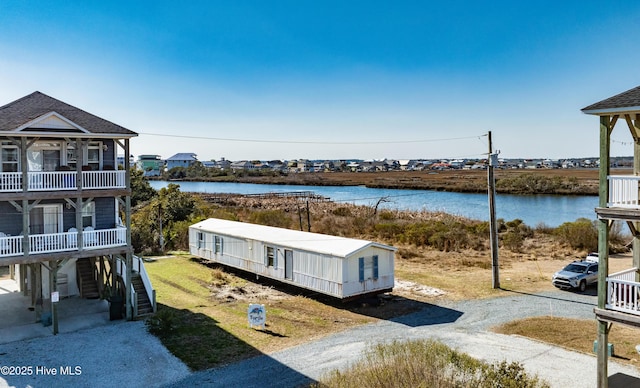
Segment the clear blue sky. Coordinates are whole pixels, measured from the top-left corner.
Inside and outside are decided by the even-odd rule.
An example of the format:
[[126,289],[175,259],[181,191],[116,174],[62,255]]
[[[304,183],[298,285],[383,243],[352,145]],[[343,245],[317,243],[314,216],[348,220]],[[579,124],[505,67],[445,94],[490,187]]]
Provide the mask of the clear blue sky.
[[[636,1],[268,1],[4,1],[0,2],[0,106],[37,90],[141,133],[132,142],[133,154],[158,154],[166,158],[178,152],[195,152],[201,160],[226,159],[446,158],[479,157],[487,151],[486,132],[491,129],[495,145],[503,157],[583,157],[598,155],[598,118],[582,114],[579,109],[640,84],[640,35],[637,31],[640,3]],[[620,122],[614,132],[613,155],[632,155],[629,131]],[[198,139],[154,136],[150,134],[202,137]]]

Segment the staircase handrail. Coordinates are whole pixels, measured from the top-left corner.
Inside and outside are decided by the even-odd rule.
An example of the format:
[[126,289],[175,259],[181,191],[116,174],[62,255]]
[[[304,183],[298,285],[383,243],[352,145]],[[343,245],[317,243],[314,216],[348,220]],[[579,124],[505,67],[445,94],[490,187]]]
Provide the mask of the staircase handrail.
[[133,258],[134,268],[137,267],[138,269],[139,275],[144,285],[145,291],[147,294],[148,298],[152,305],[153,312],[156,312],[156,304],[155,291],[153,288],[149,277],[144,266],[142,258],[134,255]]

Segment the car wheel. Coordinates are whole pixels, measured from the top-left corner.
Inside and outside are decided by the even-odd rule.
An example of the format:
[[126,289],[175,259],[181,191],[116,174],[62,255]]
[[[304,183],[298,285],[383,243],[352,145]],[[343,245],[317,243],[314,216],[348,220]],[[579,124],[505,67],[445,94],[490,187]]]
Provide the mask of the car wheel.
[[586,283],[584,280],[580,282],[579,287],[580,292],[584,292],[586,289]]

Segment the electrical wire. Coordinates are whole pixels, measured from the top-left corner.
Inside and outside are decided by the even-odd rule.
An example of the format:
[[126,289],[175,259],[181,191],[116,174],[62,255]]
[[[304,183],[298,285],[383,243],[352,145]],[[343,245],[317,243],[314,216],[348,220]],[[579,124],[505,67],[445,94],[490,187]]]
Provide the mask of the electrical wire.
[[437,142],[473,139],[479,138],[487,135],[480,135],[460,137],[433,139],[401,140],[377,141],[358,141],[348,142],[342,141],[338,142],[326,141],[307,141],[285,140],[248,139],[211,137],[201,136],[178,135],[143,132],[138,132],[139,135],[143,135],[165,137],[191,139],[220,141],[239,142],[266,143],[297,144],[313,144],[336,145],[360,145],[383,144],[399,144],[418,143]]

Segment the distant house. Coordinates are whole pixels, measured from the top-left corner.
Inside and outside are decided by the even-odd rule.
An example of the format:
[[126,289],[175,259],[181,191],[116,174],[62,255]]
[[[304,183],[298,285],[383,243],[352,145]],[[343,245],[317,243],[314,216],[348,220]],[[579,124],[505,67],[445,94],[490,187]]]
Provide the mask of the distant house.
[[197,155],[193,153],[177,153],[166,160],[166,168],[169,170],[176,167],[181,167],[186,168],[197,162]]
[[142,170],[144,176],[159,176],[161,173],[164,166],[164,162],[161,159],[160,155],[139,155],[136,163],[136,167],[140,170]]
[[215,168],[216,166],[216,162],[212,161],[201,161],[202,166],[206,168]]
[[244,160],[242,161],[236,161],[231,163],[229,168],[233,171],[251,170],[255,167],[250,161]]
[[416,169],[417,161],[412,159],[406,159],[404,160],[399,160],[398,162],[400,170],[407,171],[412,171]]
[[220,169],[223,170],[229,170],[231,167],[231,162],[225,159],[226,158],[221,158],[221,160],[215,162],[215,167]]

